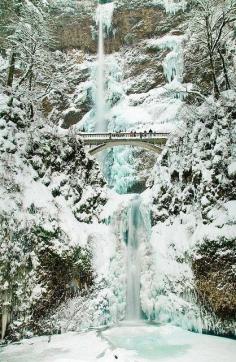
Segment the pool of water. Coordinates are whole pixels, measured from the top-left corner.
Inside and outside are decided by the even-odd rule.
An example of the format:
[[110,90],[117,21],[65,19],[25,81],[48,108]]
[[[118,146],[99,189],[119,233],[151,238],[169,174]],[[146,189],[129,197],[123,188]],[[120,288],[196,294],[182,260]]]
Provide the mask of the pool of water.
[[233,362],[236,355],[236,341],[225,338],[194,333],[182,329],[177,327],[168,325],[162,326],[157,326],[146,323],[137,323],[133,324],[121,323],[120,325],[102,332],[102,336],[109,342],[112,348],[117,349],[132,351],[134,356],[135,360],[173,362],[171,361],[192,362],[224,362]]

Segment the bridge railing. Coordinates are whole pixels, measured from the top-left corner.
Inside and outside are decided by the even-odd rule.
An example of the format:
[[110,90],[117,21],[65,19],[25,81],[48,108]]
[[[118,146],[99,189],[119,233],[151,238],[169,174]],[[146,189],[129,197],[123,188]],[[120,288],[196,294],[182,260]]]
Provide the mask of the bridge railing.
[[152,131],[154,132],[114,132],[108,133],[110,132],[102,133],[86,133],[84,132],[78,133],[78,136],[85,139],[111,139],[128,138],[126,139],[132,138],[130,139],[141,138],[147,139],[154,138],[168,138],[169,134],[170,133],[162,133],[156,132]]

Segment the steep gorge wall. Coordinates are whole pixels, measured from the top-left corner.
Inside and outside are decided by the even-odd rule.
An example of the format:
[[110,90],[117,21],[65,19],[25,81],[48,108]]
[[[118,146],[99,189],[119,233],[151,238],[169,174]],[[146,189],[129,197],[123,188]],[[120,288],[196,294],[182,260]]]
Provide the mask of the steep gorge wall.
[[[196,312],[201,320],[201,328],[205,331],[231,336],[235,335],[236,298],[235,287],[235,242],[236,228],[235,209],[236,205],[235,196],[236,183],[235,160],[236,139],[235,126],[235,104],[236,94],[233,90],[222,94],[221,99],[215,103],[206,102],[193,113],[190,111],[182,126],[182,130],[170,141],[155,167],[153,176],[150,184],[153,197],[152,218],[156,237],[159,241],[160,265],[163,260],[176,264],[174,277],[168,269],[162,269],[163,276],[167,281],[160,295],[164,298],[169,295],[174,295],[185,303],[191,302],[197,304],[200,309],[200,314]],[[188,272],[181,275],[181,268],[188,267]],[[178,230],[174,236],[169,230]],[[175,277],[177,282],[171,285]],[[188,281],[183,280],[188,274]],[[176,314],[174,306],[172,315]],[[167,289],[170,284],[171,292]]]
[[[151,6],[140,1],[138,6],[132,6],[127,3],[122,6],[115,7],[113,18],[113,25],[112,30],[108,35],[105,42],[105,47],[106,53],[118,52],[122,46],[136,45],[142,40],[163,35],[170,32],[175,33],[182,33],[177,29],[187,16],[181,12],[174,14],[167,14],[163,6]],[[75,48],[82,50],[87,53],[94,54],[97,52],[97,37],[96,24],[94,18],[95,8],[93,8],[94,13],[73,15],[75,14],[58,16],[56,28],[57,39],[58,41],[57,46],[63,50]]]

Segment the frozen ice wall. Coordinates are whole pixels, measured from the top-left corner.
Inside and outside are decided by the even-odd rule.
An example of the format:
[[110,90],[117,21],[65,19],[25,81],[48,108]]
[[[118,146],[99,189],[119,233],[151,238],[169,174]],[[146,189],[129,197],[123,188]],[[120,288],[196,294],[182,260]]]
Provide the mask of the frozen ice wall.
[[175,97],[182,99],[186,96],[187,90],[191,89],[191,84],[182,84],[183,78],[184,65],[183,48],[183,43],[186,36],[169,35],[164,36],[164,37],[156,39],[152,39],[147,41],[147,46],[151,49],[158,51],[159,50],[166,49],[171,50],[164,59],[162,64],[165,76],[168,82],[166,86],[166,90]]
[[184,38],[185,37],[181,36],[168,35],[164,37],[156,40],[156,45],[161,49],[169,49],[171,50],[165,58],[163,64],[164,72],[167,79],[169,83],[174,80],[180,82],[182,81],[182,77],[184,65],[183,58],[182,43]]
[[[141,279],[141,303],[142,309],[148,319],[161,323],[170,323],[187,329],[201,332],[203,327],[201,319],[201,315],[194,289],[194,283],[192,270],[186,255],[190,255],[194,243],[191,232],[195,225],[195,219],[191,214],[183,218],[178,218],[174,220],[173,225],[168,222],[163,223],[159,222],[156,226],[151,229],[150,243],[146,247],[146,254],[143,258],[144,261]],[[146,205],[146,209],[151,208],[152,198],[151,193],[147,190],[142,196],[142,204]]]
[[159,5],[159,4],[163,5],[167,13],[174,14],[175,14],[179,11],[185,11],[187,7],[187,0],[153,0],[153,4],[155,5]]

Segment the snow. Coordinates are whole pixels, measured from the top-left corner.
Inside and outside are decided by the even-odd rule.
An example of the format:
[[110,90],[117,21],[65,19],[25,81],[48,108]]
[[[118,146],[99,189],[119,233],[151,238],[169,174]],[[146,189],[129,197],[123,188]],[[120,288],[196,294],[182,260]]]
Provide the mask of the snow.
[[147,40],[146,43],[148,46],[149,47],[153,49],[157,48],[164,49],[173,49],[177,47],[175,46],[181,45],[181,44],[185,38],[185,36],[181,35],[166,35],[160,38],[155,38]]
[[8,99],[9,99],[7,95],[3,94],[0,93],[0,107],[1,109],[7,105],[7,103]]
[[233,163],[232,161],[228,167],[228,172],[230,176],[236,176],[236,161],[233,161]]
[[[183,257],[191,254],[196,246],[208,238],[212,240],[223,237],[234,238],[236,233],[235,219],[236,205],[234,200],[216,207],[208,214],[214,221],[209,225],[203,225],[193,214],[181,215],[173,220],[158,223],[151,231],[149,210],[152,196],[149,190],[142,195],[142,211],[147,227],[146,235],[140,234],[142,259],[141,294],[142,308],[148,319],[164,323],[168,322],[201,332],[202,327],[199,310],[193,290],[193,275],[190,265]],[[51,189],[39,181],[33,180],[34,172],[21,166],[20,171],[15,178],[16,183],[22,190],[21,200],[23,208],[22,215],[33,205],[42,211],[46,210],[46,216],[56,218],[61,230],[67,235],[70,245],[90,246],[93,254],[93,266],[97,281],[104,281],[105,287],[101,287],[96,296],[89,300],[83,300],[82,317],[75,309],[82,304],[80,299],[69,301],[66,317],[68,325],[63,330],[86,328],[113,323],[122,318],[125,307],[125,259],[126,255],[124,234],[127,230],[126,217],[132,195],[119,196],[114,192],[109,193],[109,200],[99,217],[95,216],[92,225],[77,221],[70,204],[62,196],[54,198],[51,193]],[[163,62],[163,69],[168,83],[146,92],[129,94],[136,80],[132,78],[123,79],[125,59],[122,52],[106,56],[106,114],[108,130],[146,130],[151,128],[155,131],[174,133],[179,122],[180,113],[183,108],[183,97],[191,85],[182,85],[183,65],[182,45],[184,36],[168,35],[161,38],[148,40],[144,46],[155,49],[170,50]],[[101,158],[110,183],[120,192],[126,192],[135,179],[135,162],[132,149],[122,147]],[[113,359],[113,353],[101,341],[97,344],[98,337],[93,333],[83,335],[73,334],[65,335],[64,342],[68,349],[60,345],[60,336],[53,337],[52,347],[60,351],[59,361],[65,360],[60,355],[69,353],[69,358],[81,358],[87,361],[95,358],[91,351],[85,353],[88,346],[87,337],[96,347],[96,352],[102,358]],[[62,115],[78,110],[79,105],[92,95],[94,98],[95,68],[94,63],[89,65],[91,72],[91,80],[79,83],[70,99],[70,106]],[[97,20],[102,16],[107,32],[112,28],[113,3],[98,6]],[[174,13],[179,10],[185,10],[187,1],[164,0],[167,13]],[[79,126],[90,130],[94,130],[94,109],[86,114]],[[85,187],[80,204],[97,195],[97,191],[90,185]],[[228,91],[222,94],[221,102],[234,105],[236,92]],[[204,182],[211,182],[212,171],[205,163],[200,166]],[[132,353],[118,348],[119,360],[130,358],[144,358]],[[64,178],[64,174],[53,175],[52,186],[58,186]],[[14,151],[15,147],[10,137],[5,142],[5,149]],[[229,175],[233,176],[236,171],[235,160],[228,165]],[[177,331],[171,327],[163,328],[159,334],[168,335]],[[11,200],[5,199],[1,206],[4,211],[12,207]],[[33,297],[37,298],[43,290],[37,284],[33,290]],[[53,358],[50,344],[45,355],[37,358]],[[53,223],[45,221],[43,226],[45,230],[53,230]],[[210,203],[206,194],[201,199],[201,206],[206,206]],[[216,145],[215,152],[221,151],[224,145],[223,140]],[[6,105],[7,98],[3,95],[0,99],[0,107]],[[222,158],[217,154],[212,162],[218,164]],[[84,221],[88,215],[85,210],[80,216]],[[144,83],[147,76],[144,72],[140,78]],[[187,357],[193,362],[196,356],[191,354]],[[88,69],[85,61],[79,68]],[[25,347],[30,349],[31,343],[25,342]],[[60,129],[61,136],[69,132]],[[136,328],[130,332],[136,338]],[[165,179],[165,168],[160,176]],[[204,116],[206,104],[201,109]],[[6,136],[7,132],[2,130],[2,137]],[[121,327],[118,334],[125,334]],[[2,120],[0,128],[6,126]],[[77,346],[77,338],[82,343]],[[187,288],[190,294],[184,295]],[[102,219],[106,224],[99,224]],[[74,353],[72,348],[79,348]],[[36,157],[33,161],[40,163]],[[211,139],[215,137],[212,131]],[[193,148],[193,154],[198,152]],[[55,242],[55,247],[61,246]],[[76,343],[71,343],[70,338]]]
[[221,93],[221,99],[225,106],[226,105],[230,107],[231,105],[232,107],[235,105],[236,97],[236,91],[234,90],[227,90],[222,92]]
[[[25,213],[28,208],[34,205],[35,207],[48,212],[52,215],[58,218],[59,224],[62,230],[68,235],[71,245],[75,245],[86,246],[92,225],[90,228],[87,224],[79,222],[76,219],[72,211],[68,205],[63,197],[57,197],[56,200],[53,197],[50,189],[38,181],[34,181],[32,178],[32,171],[25,169],[24,171],[17,175],[16,180],[23,190],[22,198],[23,202],[23,209]],[[44,228],[47,229],[51,227],[49,222],[48,225],[44,222]]]
[[218,239],[223,238],[230,240],[230,239],[234,239],[236,234],[236,224],[234,225],[228,225],[226,224],[221,227],[217,227],[213,225],[203,225],[197,228],[196,232],[194,235],[193,240],[196,242],[202,242],[206,239],[213,240],[213,241]]
[[116,239],[111,226],[103,224],[93,224],[93,232],[88,228],[90,232],[89,240],[93,239],[93,246],[94,250],[93,265],[98,275],[101,279],[105,277],[109,278],[110,265],[111,261],[115,256],[116,250],[115,245],[116,247]]
[[26,210],[29,207],[33,204],[37,207],[40,208],[48,208],[48,206],[52,203],[53,199],[53,197],[49,189],[44,185],[40,182],[39,182],[32,180],[32,174],[27,177],[26,176],[25,174],[18,174],[17,180],[22,183],[24,184],[23,201],[23,206]]
[[30,362],[32,359],[36,362],[67,362],[78,361],[78,357],[80,362],[89,361],[95,361],[97,356],[103,352],[108,346],[107,342],[103,341],[96,336],[96,332],[90,332],[86,334],[70,333],[52,336],[52,341],[48,343],[49,337],[44,337],[34,338],[30,340],[24,340],[20,346],[14,345],[9,346],[7,349],[0,354],[5,362]]
[[102,362],[108,362],[115,361],[117,356],[119,362],[145,362],[149,361],[170,362],[215,362],[220,358],[220,362],[233,362],[236,351],[236,346],[235,341],[229,339],[211,336],[197,334],[185,331],[179,328],[170,326],[162,326],[158,327],[143,324],[137,325],[122,325],[121,325],[100,333],[93,331],[85,333],[68,333],[60,335],[54,335],[51,337],[39,337],[28,340],[24,340],[19,344],[15,344],[2,348],[0,355],[1,360],[5,362],[29,362],[33,360],[35,362],[94,362],[98,360]]
[[59,212],[59,222],[60,226],[65,233],[69,236],[70,244],[75,246],[79,245],[83,247],[87,245],[89,232],[87,224],[79,222],[76,219],[71,209],[66,204],[65,199],[62,197],[58,197],[57,200],[56,200]]
[[114,190],[109,190],[108,193],[108,201],[100,216],[100,219],[103,220],[108,219],[118,210],[125,209],[123,208],[128,207],[130,201],[133,197],[133,195],[131,194],[126,194],[120,195],[113,191]]

